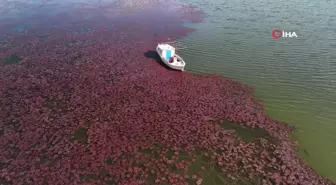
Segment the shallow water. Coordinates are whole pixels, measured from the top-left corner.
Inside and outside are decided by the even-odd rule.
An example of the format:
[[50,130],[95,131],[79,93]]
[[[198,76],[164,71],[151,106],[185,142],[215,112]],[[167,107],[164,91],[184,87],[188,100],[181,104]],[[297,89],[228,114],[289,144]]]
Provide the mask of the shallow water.
[[246,127],[240,126],[242,125],[232,123],[228,121],[224,121],[221,123],[221,127],[226,130],[234,130],[236,136],[246,142],[252,142],[262,138],[265,139],[269,139],[271,142],[272,138],[264,129],[254,129]]
[[[244,82],[255,87],[257,96],[263,98],[268,114],[275,119],[282,120],[299,128],[299,132],[295,134],[302,148],[300,154],[311,166],[321,174],[327,176],[336,182],[336,147],[335,143],[336,139],[336,42],[335,36],[336,30],[336,1],[312,1],[308,0],[302,1],[295,0],[276,2],[270,0],[254,1],[241,0],[235,1],[231,0],[227,1],[211,0],[206,1],[188,0],[210,15],[203,24],[191,25],[198,30],[180,40],[188,49],[179,51],[187,63],[186,70],[196,73],[216,73]],[[271,31],[276,28],[297,33],[298,38],[286,38],[276,39],[272,38]]]

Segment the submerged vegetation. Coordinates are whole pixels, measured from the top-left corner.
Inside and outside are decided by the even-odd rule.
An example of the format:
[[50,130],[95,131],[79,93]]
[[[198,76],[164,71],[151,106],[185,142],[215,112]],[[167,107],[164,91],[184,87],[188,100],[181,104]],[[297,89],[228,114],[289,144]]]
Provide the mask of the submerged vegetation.
[[1,62],[2,63],[6,65],[11,64],[15,64],[19,63],[22,59],[16,54],[12,54],[10,55],[6,58],[2,59]]
[[241,138],[244,142],[254,141],[258,139],[266,139],[275,140],[275,138],[272,138],[267,131],[261,128],[251,128],[237,124],[233,123],[230,121],[222,121],[219,123],[223,129],[230,130],[234,130],[237,137]]
[[80,142],[87,143],[87,139],[88,137],[87,133],[87,129],[83,128],[80,128],[76,130],[73,137],[74,139]]

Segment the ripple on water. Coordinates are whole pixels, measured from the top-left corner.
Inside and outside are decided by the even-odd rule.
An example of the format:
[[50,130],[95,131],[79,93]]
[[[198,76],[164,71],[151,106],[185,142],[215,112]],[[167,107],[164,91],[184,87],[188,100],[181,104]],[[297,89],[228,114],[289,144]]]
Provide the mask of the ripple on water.
[[[335,113],[336,107],[336,74],[335,36],[335,4],[330,4],[331,1],[308,1],[300,2],[291,0],[284,2],[280,5],[269,0],[250,3],[246,0],[220,2],[216,1],[206,4],[198,0],[187,0],[203,7],[202,8],[210,14],[209,21],[196,27],[198,31],[181,40],[189,50],[180,52],[187,62],[187,69],[194,72],[205,73],[216,73],[246,82],[256,87],[257,95],[265,99],[266,108],[269,113],[278,119],[288,121],[292,124],[299,125],[302,130],[299,134],[299,141],[310,140],[311,134],[318,128],[324,131],[317,132],[318,136],[315,142],[310,142],[305,146],[308,151],[313,151],[315,147],[324,148],[325,152],[331,154],[336,148],[329,141],[333,139],[329,135],[336,135]],[[331,155],[322,156],[327,159],[319,162],[318,152],[306,159],[316,169],[336,181],[335,173],[336,169],[336,162]],[[275,27],[289,31],[294,31],[298,34],[298,38],[292,39],[282,39],[276,40],[271,37],[271,32]],[[222,8],[221,13],[213,11],[217,6]],[[212,20],[216,20],[216,26],[207,23]],[[308,129],[312,132],[301,132]]]

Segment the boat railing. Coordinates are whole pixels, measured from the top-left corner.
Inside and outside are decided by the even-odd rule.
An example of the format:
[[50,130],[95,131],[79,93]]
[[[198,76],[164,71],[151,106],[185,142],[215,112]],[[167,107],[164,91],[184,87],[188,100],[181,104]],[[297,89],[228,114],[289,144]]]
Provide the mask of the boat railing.
[[187,48],[180,43],[175,42],[177,41],[172,41],[170,42],[160,42],[160,44],[168,44],[175,48],[177,50],[185,49]]
[[175,47],[176,50],[186,49],[188,47],[182,47],[178,48],[180,47]]
[[175,42],[177,41],[172,41],[168,42],[159,42],[159,44],[168,44],[175,48],[177,50],[185,49],[188,48],[184,46],[180,43]]
[[168,42],[158,42],[161,44],[167,44],[176,43],[176,41],[172,41]]

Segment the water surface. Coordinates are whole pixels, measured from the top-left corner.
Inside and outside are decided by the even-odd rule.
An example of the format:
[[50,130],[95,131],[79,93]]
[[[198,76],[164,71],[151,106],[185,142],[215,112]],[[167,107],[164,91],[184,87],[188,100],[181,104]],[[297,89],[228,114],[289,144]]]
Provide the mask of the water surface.
[[[336,182],[336,120],[336,12],[336,2],[327,0],[317,1],[306,0],[302,1],[297,0],[281,1],[262,0],[260,1],[234,0],[225,1],[213,0],[202,1],[198,0],[187,0],[202,8],[209,16],[204,23],[191,26],[198,29],[180,41],[188,48],[180,51],[187,63],[186,70],[196,73],[216,73],[244,82],[256,88],[256,96],[264,99],[267,113],[276,119],[285,121],[299,128],[299,132],[295,134],[294,138],[298,139],[302,148],[300,154],[310,165],[322,175],[327,176]],[[297,33],[298,38],[292,38],[272,39],[271,31],[276,28]]]

